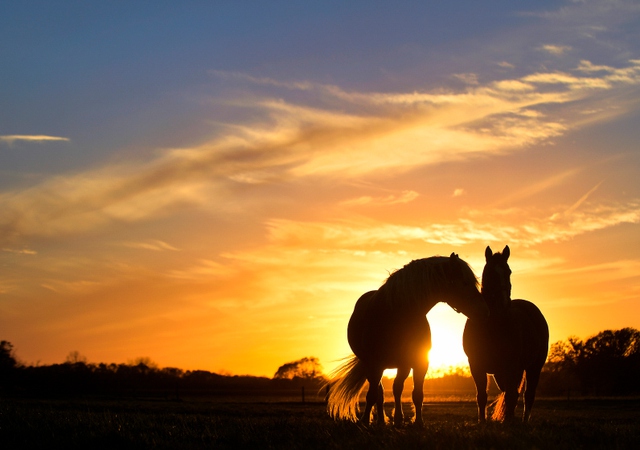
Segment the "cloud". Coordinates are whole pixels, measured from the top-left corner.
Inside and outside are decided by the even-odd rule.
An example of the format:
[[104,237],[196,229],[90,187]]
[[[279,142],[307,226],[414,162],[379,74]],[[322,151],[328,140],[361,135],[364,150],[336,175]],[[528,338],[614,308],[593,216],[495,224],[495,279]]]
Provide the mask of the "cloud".
[[247,81],[253,84],[272,86],[285,88],[295,90],[301,90],[305,91],[310,90],[318,88],[314,83],[304,81],[302,82],[289,82],[276,80],[268,77],[256,77],[245,73],[237,72],[232,72],[220,70],[209,70],[208,73],[220,78]]
[[18,141],[22,141],[35,142],[40,143],[50,141],[68,141],[71,139],[64,137],[51,136],[43,135],[0,135],[0,142],[4,142],[10,145]]
[[515,67],[513,64],[506,61],[502,61],[497,63],[498,66],[507,69],[514,69]]
[[[482,228],[488,225],[500,229],[504,229],[506,236],[505,242],[513,242],[528,247],[547,242],[557,242],[566,241],[586,233],[604,229],[627,223],[632,224],[640,224],[640,201],[636,200],[624,203],[606,203],[583,206],[580,211],[570,208],[562,208],[561,212],[555,212],[549,215],[528,213],[524,210],[512,210],[513,213],[506,214],[502,211],[484,210],[470,213],[470,217],[482,217],[482,222],[474,225]],[[563,214],[569,210],[571,214]]]
[[167,251],[165,250],[174,251],[179,251],[179,249],[163,241],[159,240],[151,240],[143,242],[126,242],[119,244],[125,247],[137,249],[149,250],[154,251]]
[[576,28],[586,35],[592,37],[594,33],[605,31],[609,28],[622,25],[624,23],[634,20],[640,12],[640,8],[634,0],[594,1],[572,0],[567,4],[566,2],[556,10],[544,10],[541,12],[525,12],[521,15],[540,17],[550,20],[557,28],[567,28],[572,29]]
[[499,229],[490,225],[482,225],[466,220],[461,220],[449,223],[430,224],[422,227],[364,221],[322,222],[303,223],[286,220],[269,220],[268,225],[270,239],[280,245],[291,246],[301,245],[305,242],[314,243],[318,242],[326,248],[359,249],[382,248],[408,244],[414,240],[431,244],[452,246],[468,244],[474,242],[483,242],[504,241],[508,235],[508,228]]
[[194,280],[203,280],[210,281],[213,279],[217,280],[221,277],[229,277],[238,273],[236,269],[218,262],[206,259],[202,259],[189,267],[181,269],[172,270],[169,274],[170,277],[179,279]]
[[[548,84],[552,84],[563,85],[573,90],[582,91],[584,95],[588,94],[586,89],[610,89],[617,85],[637,85],[640,81],[640,64],[635,60],[630,60],[630,64],[626,67],[618,68],[594,65],[590,62],[586,60],[582,60],[575,71],[584,73],[588,76],[577,76],[562,72],[552,72],[536,73],[522,77],[523,82],[543,85]],[[599,76],[595,76],[599,72],[605,72]]]
[[516,203],[526,198],[536,195],[549,189],[560,185],[576,175],[583,169],[579,168],[573,168],[551,175],[544,179],[512,193],[498,200],[493,206],[496,207],[502,205]]
[[32,250],[28,249],[18,249],[6,248],[2,248],[3,253],[4,252],[16,254],[27,255],[36,255],[37,251]]
[[572,50],[571,46],[560,45],[546,44],[548,45],[544,45],[539,49],[551,54],[555,56],[560,56],[564,55],[568,51]]
[[[575,203],[568,208],[563,214],[566,215],[570,215],[586,201],[591,194],[597,190],[604,181],[601,181],[591,189],[584,195]],[[553,219],[558,217],[554,215],[552,218]]]
[[379,197],[364,196],[343,201],[339,204],[343,206],[360,206],[365,205],[382,206],[386,206],[398,204],[403,204],[411,202],[416,199],[419,195],[417,192],[410,190],[406,190],[397,195],[393,194],[387,196]]
[[560,270],[560,274],[565,275],[575,274],[582,275],[586,274],[590,277],[597,277],[599,282],[618,282],[624,279],[637,278],[640,273],[640,260],[621,260],[619,261],[607,262],[584,266],[564,268]]
[[549,84],[563,85],[571,89],[575,89],[577,90],[586,88],[605,89],[609,89],[611,85],[607,78],[585,77],[577,77],[567,73],[556,72],[554,73],[538,73],[527,76],[523,78],[523,82],[538,84]]
[[393,247],[397,245],[404,246],[409,243],[417,241],[437,245],[457,246],[495,242],[502,243],[507,242],[527,247],[547,242],[565,241],[585,233],[603,229],[626,223],[640,224],[640,200],[621,204],[616,203],[591,205],[580,211],[569,208],[562,211],[572,211],[572,214],[557,215],[551,220],[548,214],[542,214],[538,211],[521,209],[469,211],[465,217],[446,222],[432,223],[422,226],[411,226],[363,220],[328,222],[299,222],[282,219],[274,219],[267,222],[268,231],[270,240],[280,245],[293,247],[310,243],[319,243],[323,248],[358,249]]
[[[576,70],[582,77],[566,72],[542,72],[467,88],[461,92],[450,91],[385,93],[349,92],[335,86],[307,82],[285,83],[246,76],[244,82],[267,84],[279,88],[320,92],[324,98],[338,103],[339,107],[312,106],[267,98],[249,102],[244,106],[261,112],[261,121],[226,128],[219,135],[199,146],[166,150],[149,161],[130,161],[73,174],[54,177],[28,189],[0,192],[0,242],[13,242],[21,236],[54,236],[87,231],[115,222],[139,222],[164,216],[179,208],[192,207],[221,211],[227,208],[241,209],[251,196],[230,198],[241,186],[257,188],[265,184],[294,182],[299,179],[342,180],[372,176],[390,177],[424,166],[509,153],[561,136],[580,124],[584,116],[562,105],[581,99],[587,108],[595,92],[640,84],[640,63],[634,60],[628,66],[618,68],[597,66],[583,60]],[[364,197],[352,200],[356,204],[390,204],[414,200],[416,193],[407,192],[399,197]],[[555,104],[543,114],[537,108]]]
[[[640,260],[635,259],[623,259],[584,265],[574,265],[561,261],[540,266],[530,273],[534,276],[545,280],[546,285],[557,292],[556,297],[551,301],[545,301],[544,308],[566,308],[603,305],[618,305],[614,308],[618,308],[625,302],[635,303],[640,293],[637,281],[640,270]],[[574,286],[581,286],[583,292],[574,290]]]
[[452,77],[461,81],[466,84],[471,85],[478,85],[479,83],[478,79],[478,75],[474,73],[465,73],[461,74],[456,74],[452,75]]
[[72,281],[54,280],[50,280],[41,284],[41,287],[59,294],[86,294],[97,291],[105,286],[105,284],[101,282],[88,280],[76,280]]

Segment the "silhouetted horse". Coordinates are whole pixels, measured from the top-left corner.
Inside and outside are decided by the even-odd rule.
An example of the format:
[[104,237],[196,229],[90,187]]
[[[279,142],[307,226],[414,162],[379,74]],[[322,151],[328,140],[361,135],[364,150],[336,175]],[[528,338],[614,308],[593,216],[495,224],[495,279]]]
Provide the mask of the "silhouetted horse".
[[547,358],[549,334],[547,322],[538,308],[532,303],[526,300],[511,300],[510,268],[507,262],[511,250],[506,246],[502,253],[493,254],[489,246],[485,251],[486,264],[482,276],[482,295],[490,311],[489,318],[468,318],[463,335],[463,345],[477,390],[478,419],[480,423],[486,421],[487,390],[489,382],[488,374],[493,374],[495,381],[502,393],[497,400],[492,419],[497,420],[510,420],[514,418],[519,395],[526,382],[525,403],[523,421],[528,422],[530,415],[541,370]]
[[428,368],[428,352],[431,347],[431,332],[426,317],[427,312],[439,301],[445,301],[456,310],[470,317],[486,316],[488,312],[478,289],[478,281],[469,266],[453,253],[450,257],[433,257],[413,261],[391,275],[379,289],[362,295],[356,304],[348,326],[348,341],[354,354],[335,371],[328,399],[328,409],[331,416],[337,419],[357,420],[359,396],[367,380],[369,384],[365,409],[360,419],[364,423],[369,423],[372,409],[376,404],[378,423],[386,423],[383,408],[384,398],[381,380],[384,369],[398,368],[393,388],[395,402],[394,423],[401,426],[403,419],[401,398],[404,382],[413,368],[414,386],[412,397],[415,407],[415,422],[422,425],[423,382]]

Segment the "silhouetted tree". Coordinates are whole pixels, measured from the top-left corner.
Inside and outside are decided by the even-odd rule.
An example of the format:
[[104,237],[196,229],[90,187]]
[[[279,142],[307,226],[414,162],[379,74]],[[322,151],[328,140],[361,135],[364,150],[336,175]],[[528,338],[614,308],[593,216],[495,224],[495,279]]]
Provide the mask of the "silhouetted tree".
[[129,365],[138,367],[142,370],[156,370],[158,369],[158,365],[149,357],[138,357],[130,361],[129,360]]
[[17,362],[13,354],[13,345],[9,342],[4,340],[0,342],[0,370],[11,370],[17,366]]
[[640,391],[637,381],[640,377],[640,331],[632,328],[625,328],[618,330],[605,330],[583,341],[575,337],[570,337],[567,342],[560,341],[553,344],[550,350],[547,364],[545,370],[547,378],[554,381],[545,384],[561,386],[565,389],[569,389],[573,386],[584,394],[610,394],[621,395]]
[[292,379],[297,378],[310,379],[314,379],[323,377],[322,372],[322,367],[318,359],[314,357],[306,357],[299,360],[287,363],[279,367],[274,375],[274,379]]
[[67,356],[65,362],[73,364],[80,363],[86,364],[87,362],[87,358],[78,351],[77,350],[75,351],[71,351]]
[[13,355],[13,347],[11,343],[4,340],[0,342],[0,387],[5,387],[11,384],[18,363]]

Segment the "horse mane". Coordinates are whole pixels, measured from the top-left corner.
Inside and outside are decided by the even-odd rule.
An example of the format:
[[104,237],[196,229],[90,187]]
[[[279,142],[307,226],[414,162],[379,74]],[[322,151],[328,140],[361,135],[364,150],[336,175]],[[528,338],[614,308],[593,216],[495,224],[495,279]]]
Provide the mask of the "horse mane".
[[458,284],[471,284],[479,287],[478,280],[469,265],[457,257],[437,257],[432,257],[414,260],[392,273],[378,291],[390,309],[418,308],[424,305],[425,300],[441,292],[443,286],[453,283]]

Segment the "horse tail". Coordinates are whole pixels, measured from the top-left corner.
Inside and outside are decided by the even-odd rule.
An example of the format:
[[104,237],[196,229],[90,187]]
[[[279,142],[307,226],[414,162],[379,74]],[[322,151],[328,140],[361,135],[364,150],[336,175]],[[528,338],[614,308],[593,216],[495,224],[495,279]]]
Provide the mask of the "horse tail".
[[493,412],[491,417],[493,421],[500,421],[504,420],[506,412],[505,392],[502,392],[496,399],[492,404],[494,407]]
[[[503,421],[506,416],[506,409],[505,392],[502,392],[496,399],[492,404],[494,407],[493,412],[491,417],[493,421]],[[526,383],[524,373],[521,382],[518,389],[518,397],[523,391]]]
[[357,421],[358,406],[360,394],[366,382],[366,371],[364,363],[353,354],[331,374],[332,380],[329,385],[330,387],[327,402],[327,408],[331,417],[335,419],[344,419],[353,421]]
[[524,373],[520,384],[520,385],[518,389],[518,395],[520,395],[524,392],[526,384],[526,376]]

